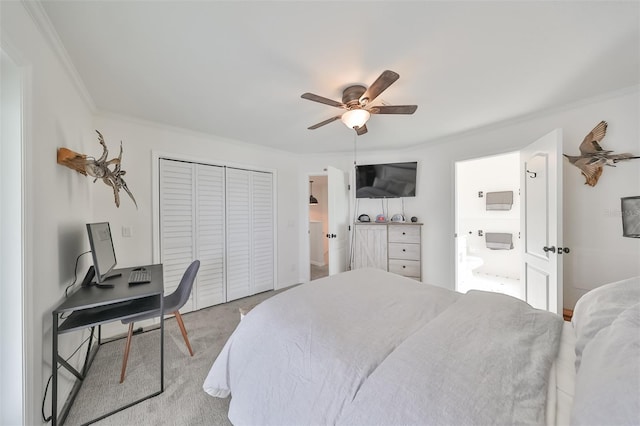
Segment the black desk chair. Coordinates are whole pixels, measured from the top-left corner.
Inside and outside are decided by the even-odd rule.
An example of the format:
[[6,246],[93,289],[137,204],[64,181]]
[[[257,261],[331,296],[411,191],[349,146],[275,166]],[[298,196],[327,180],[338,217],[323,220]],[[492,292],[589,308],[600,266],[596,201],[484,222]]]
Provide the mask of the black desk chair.
[[[164,297],[164,308],[165,314],[174,314],[189,352],[192,357],[193,353],[179,309],[186,303],[189,298],[195,278],[199,269],[200,264],[200,260],[194,260],[186,270],[176,290],[171,294]],[[156,317],[160,317],[160,310],[146,312],[137,316],[122,320],[122,324],[129,324],[128,334],[124,354],[120,380],[121,384],[124,380],[127,363],[132,339],[134,322]]]

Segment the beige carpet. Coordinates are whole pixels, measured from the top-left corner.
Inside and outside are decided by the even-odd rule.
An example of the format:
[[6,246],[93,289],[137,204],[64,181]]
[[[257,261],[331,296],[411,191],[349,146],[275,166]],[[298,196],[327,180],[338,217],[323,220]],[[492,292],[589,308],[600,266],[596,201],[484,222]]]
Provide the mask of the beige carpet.
[[[270,291],[246,298],[182,315],[195,356],[190,357],[174,317],[165,321],[165,391],[161,394],[99,421],[97,425],[230,425],[227,416],[229,400],[211,397],[202,390],[202,384],[215,358],[240,320],[239,308],[249,308],[277,293]],[[75,425],[82,424],[125,404],[159,390],[159,329],[133,336],[125,383],[119,384],[119,377],[125,340],[121,339],[102,345],[64,424]]]

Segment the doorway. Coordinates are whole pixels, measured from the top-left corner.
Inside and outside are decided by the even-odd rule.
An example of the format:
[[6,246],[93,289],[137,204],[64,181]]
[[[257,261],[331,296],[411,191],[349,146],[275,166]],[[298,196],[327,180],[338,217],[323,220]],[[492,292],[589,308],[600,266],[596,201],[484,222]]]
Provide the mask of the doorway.
[[325,236],[329,233],[328,214],[329,216],[328,201],[328,180],[327,175],[309,175],[309,226],[310,280],[321,278],[329,275],[329,241]]
[[525,300],[526,294],[521,278],[520,201],[520,153],[516,152],[500,155],[456,162],[455,167],[456,277],[456,290],[464,293],[473,289],[503,293]]

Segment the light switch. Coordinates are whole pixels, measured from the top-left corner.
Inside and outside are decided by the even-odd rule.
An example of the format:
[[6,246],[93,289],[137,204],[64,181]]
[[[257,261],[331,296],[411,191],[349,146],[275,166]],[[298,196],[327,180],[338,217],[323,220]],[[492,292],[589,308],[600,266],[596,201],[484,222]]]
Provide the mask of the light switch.
[[133,237],[132,236],[132,228],[128,226],[122,226],[122,237],[127,238]]

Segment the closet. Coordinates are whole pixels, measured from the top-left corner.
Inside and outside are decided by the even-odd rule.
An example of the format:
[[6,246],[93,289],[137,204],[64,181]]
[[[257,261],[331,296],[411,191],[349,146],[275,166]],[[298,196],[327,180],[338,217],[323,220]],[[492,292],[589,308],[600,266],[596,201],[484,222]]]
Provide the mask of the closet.
[[186,312],[248,296],[274,288],[274,234],[273,177],[272,173],[161,158],[159,162],[159,225],[160,260],[164,266],[165,293],[169,294],[175,290],[186,268],[193,259],[200,259],[201,266],[189,300],[183,309]]

